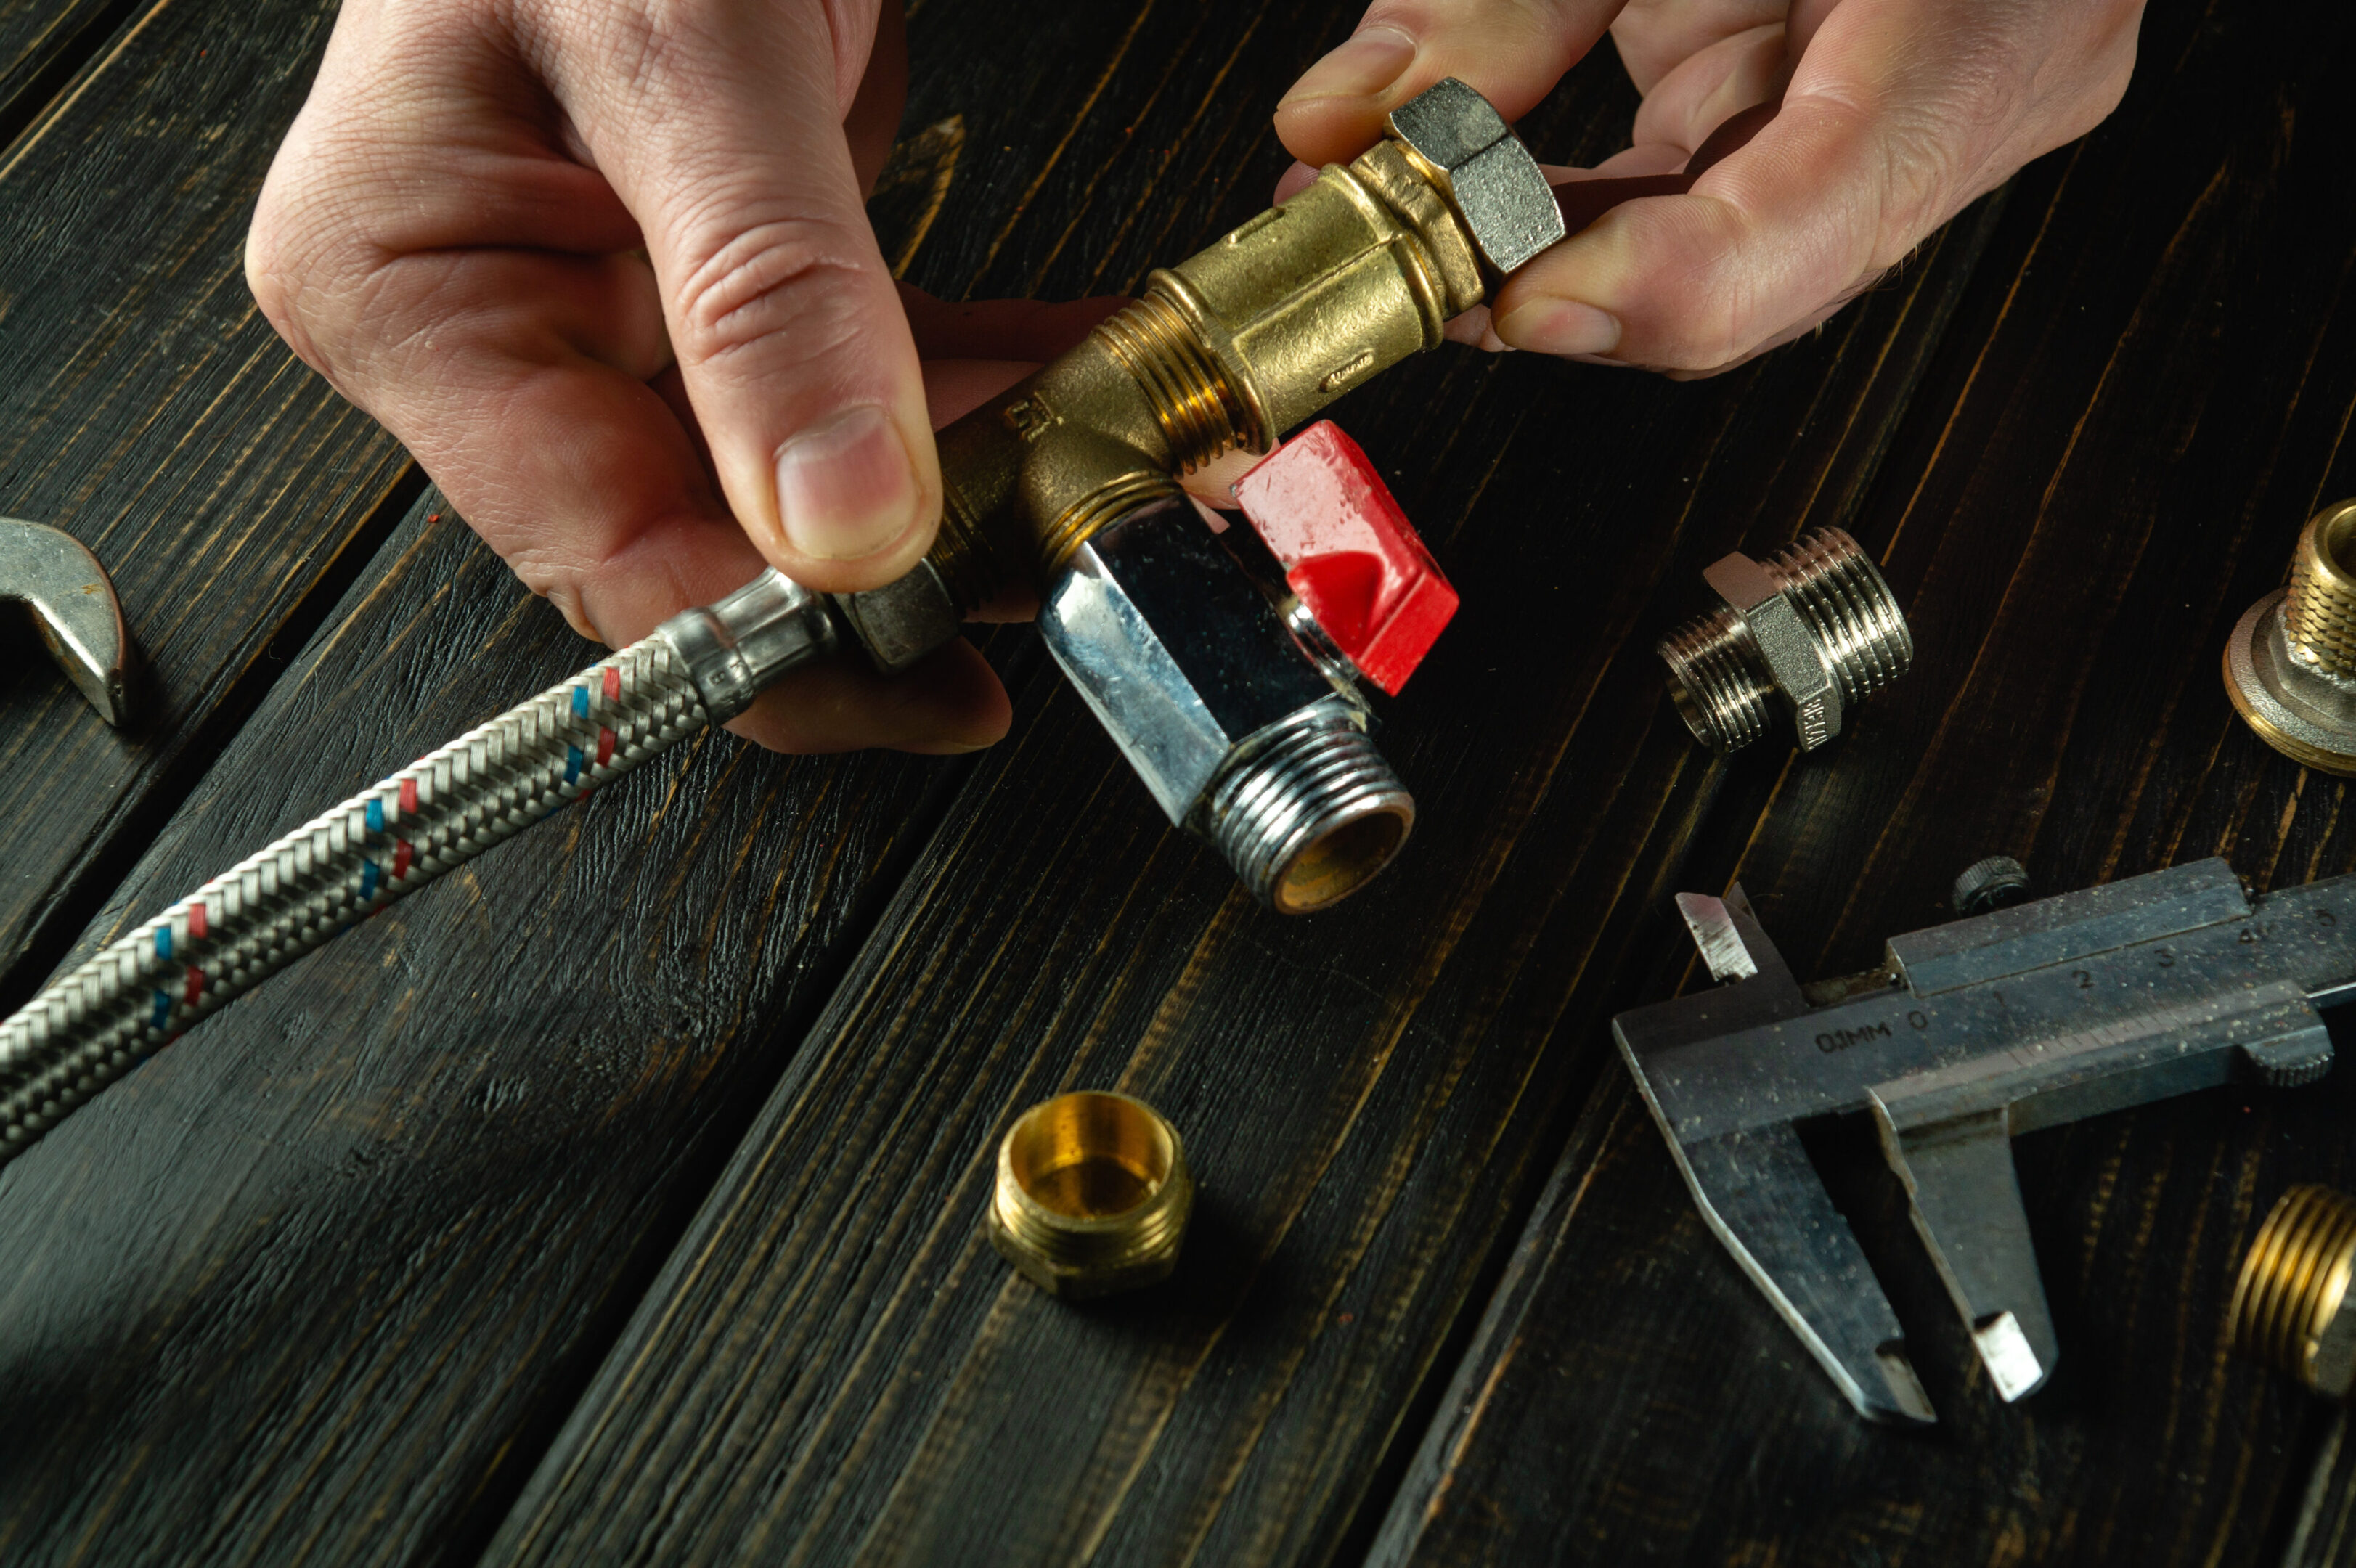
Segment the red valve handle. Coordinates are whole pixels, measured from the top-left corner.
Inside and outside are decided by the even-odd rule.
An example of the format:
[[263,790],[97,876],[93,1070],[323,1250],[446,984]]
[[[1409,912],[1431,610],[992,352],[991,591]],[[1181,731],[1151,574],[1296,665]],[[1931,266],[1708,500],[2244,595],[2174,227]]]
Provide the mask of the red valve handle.
[[1253,468],[1234,487],[1242,510],[1284,570],[1288,584],[1316,624],[1367,679],[1396,696],[1452,615],[1460,601],[1363,451],[1330,420],[1307,427]]

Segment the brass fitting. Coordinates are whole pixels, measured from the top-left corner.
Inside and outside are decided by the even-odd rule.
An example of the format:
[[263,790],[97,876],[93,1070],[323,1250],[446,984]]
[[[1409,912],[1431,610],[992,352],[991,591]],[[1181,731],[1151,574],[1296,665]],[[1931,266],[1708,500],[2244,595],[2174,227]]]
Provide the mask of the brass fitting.
[[1681,626],[1657,645],[1676,708],[1696,740],[1723,752],[1747,745],[1765,733],[1776,698],[1791,714],[1801,749],[1814,750],[1839,733],[1844,709],[1907,672],[1913,649],[1907,623],[1872,560],[1842,529],[1826,528],[1807,532],[1762,563],[1736,551],[1708,567],[1703,574],[1723,605]]
[[1017,585],[1040,592],[1092,534],[1144,503],[1179,494],[1179,477],[1235,448],[1258,453],[1332,400],[1412,354],[1439,345],[1446,321],[1484,298],[1472,235],[1440,192],[1396,141],[1386,140],[1346,166],[1328,166],[1314,184],[1280,208],[1265,211],[1179,266],[1151,273],[1144,296],[1104,322],[1078,347],[940,432],[946,515],[930,562],[962,614]]
[[2292,1188],[2269,1214],[2243,1264],[2230,1311],[2230,1330],[2234,1351],[2291,1374],[2314,1392],[2345,1400],[2356,1380],[2356,1296],[2351,1293],[2351,1270],[2356,1268],[2356,1200],[2319,1185]]
[[987,1229],[994,1247],[1026,1278],[1058,1298],[1077,1301],[1156,1283],[1172,1274],[1193,1209],[1194,1189],[1177,1131],[1149,1105],[1126,1094],[1076,1091],[1036,1104],[1019,1116],[1001,1142]]
[[2289,585],[2260,601],[2239,621],[2228,641],[2223,660],[2227,693],[2238,713],[2268,744],[2303,765],[2338,775],[2356,775],[2356,500],[2328,507],[2309,520],[2298,537]]

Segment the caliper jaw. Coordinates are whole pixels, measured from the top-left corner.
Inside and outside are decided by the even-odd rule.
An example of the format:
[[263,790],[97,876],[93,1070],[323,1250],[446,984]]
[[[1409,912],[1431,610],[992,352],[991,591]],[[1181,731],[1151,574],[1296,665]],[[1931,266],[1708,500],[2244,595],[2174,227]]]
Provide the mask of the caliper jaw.
[[1907,1355],[1903,1331],[1853,1233],[1820,1182],[1793,1123],[1770,1116],[1708,1136],[1685,1139],[1646,1068],[1652,1054],[1691,1040],[1800,1016],[1809,1008],[1789,968],[1761,929],[1739,884],[1722,900],[1680,893],[1677,904],[1714,977],[1734,980],[1718,989],[1622,1015],[1613,1022],[1614,1034],[1707,1224],[1855,1407],[1869,1419],[1904,1424],[1933,1424],[1935,1414]]
[[1679,894],[1679,907],[1721,987],[1621,1015],[1614,1034],[1709,1226],[1863,1414],[1890,1421],[1932,1421],[1891,1307],[1803,1151],[1795,1127],[1814,1116],[1869,1111],[1924,1242],[1999,1395],[2015,1401],[2046,1381],[2059,1352],[2009,1147],[2012,1136],[2239,1079],[2285,1086],[2310,1082],[2329,1069],[2333,1051],[2315,1003],[2345,996],[2356,974],[2356,878],[2270,894],[2254,909],[2228,866],[2212,859],[1958,922],[1890,942],[1883,983],[1816,988],[1814,1007],[1759,930],[1738,888],[1720,901]]

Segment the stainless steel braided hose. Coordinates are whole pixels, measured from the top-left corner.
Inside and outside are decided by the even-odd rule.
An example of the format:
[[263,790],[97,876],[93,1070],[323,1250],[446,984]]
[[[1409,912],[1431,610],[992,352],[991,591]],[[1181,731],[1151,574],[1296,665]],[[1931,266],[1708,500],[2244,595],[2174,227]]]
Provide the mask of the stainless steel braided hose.
[[770,571],[726,600],[675,616],[650,635],[379,782],[215,878],[62,976],[0,1024],[0,1165],[16,1157],[70,1113],[197,1021],[343,930],[703,729],[741,713],[758,691],[792,668],[833,651],[839,640],[827,601]]

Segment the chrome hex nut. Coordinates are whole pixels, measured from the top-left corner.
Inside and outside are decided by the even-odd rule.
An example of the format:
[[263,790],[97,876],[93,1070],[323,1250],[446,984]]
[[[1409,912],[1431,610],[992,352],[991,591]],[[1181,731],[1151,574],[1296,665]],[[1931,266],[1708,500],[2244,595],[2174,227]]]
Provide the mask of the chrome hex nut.
[[1784,591],[1782,581],[1761,563],[1737,551],[1705,568],[1704,579],[1745,626],[1776,689],[1790,701],[1801,749],[1813,750],[1838,733],[1841,720],[1841,694],[1833,670],[1822,654],[1818,639]]
[[1510,272],[1566,236],[1565,223],[1551,189],[1534,158],[1486,99],[1461,80],[1449,77],[1391,112],[1386,123],[1390,134],[1421,160],[1464,220],[1483,259],[1501,274]]
[[1366,735],[1367,714],[1354,695],[1339,690],[1309,659],[1250,577],[1182,502],[1143,507],[1092,536],[1047,591],[1037,622],[1043,641],[1172,821],[1215,845],[1258,900],[1284,913],[1308,912],[1344,898],[1390,861],[1412,825],[1413,801]]

